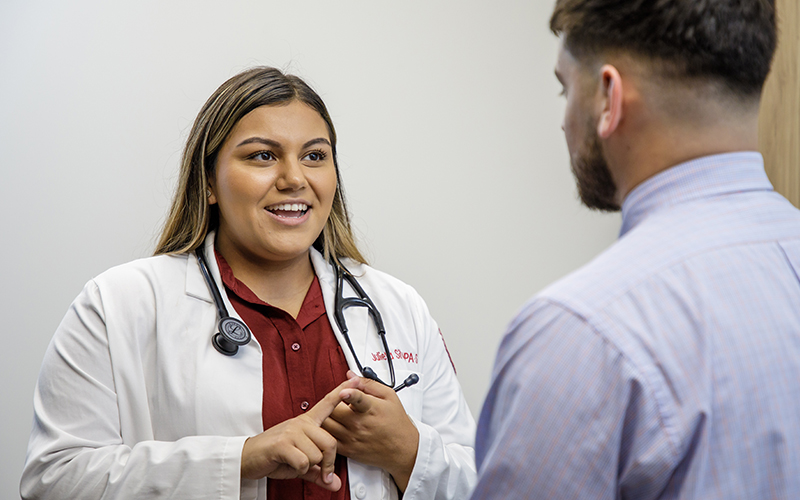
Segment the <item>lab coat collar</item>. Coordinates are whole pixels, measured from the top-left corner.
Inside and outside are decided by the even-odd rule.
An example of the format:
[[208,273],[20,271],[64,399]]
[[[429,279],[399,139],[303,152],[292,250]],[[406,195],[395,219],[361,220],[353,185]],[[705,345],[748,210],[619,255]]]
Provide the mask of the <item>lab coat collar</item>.
[[[207,302],[213,302],[213,298],[203,277],[196,256],[191,251],[187,260],[186,286],[186,294]],[[326,288],[335,289],[336,279],[332,266],[326,261],[321,253],[312,247],[310,251],[311,260],[315,273],[320,281],[324,291]],[[222,290],[222,281],[214,251],[215,231],[209,231],[203,243],[203,248],[210,273],[216,284]],[[352,271],[353,266],[346,258],[346,267]]]
[[[202,275],[198,261],[193,252],[188,255],[185,290],[187,294],[204,301],[213,303],[213,298]],[[333,303],[329,305],[327,299],[332,298],[332,293],[336,285],[336,277],[332,266],[324,258],[321,252],[312,247],[309,252],[314,271],[320,281],[326,300],[326,310],[333,310]],[[204,252],[209,270],[218,287],[222,288],[222,281],[221,276],[214,253],[215,231],[209,231],[203,243]],[[360,265],[350,259],[342,259],[344,266],[357,276],[361,274]]]

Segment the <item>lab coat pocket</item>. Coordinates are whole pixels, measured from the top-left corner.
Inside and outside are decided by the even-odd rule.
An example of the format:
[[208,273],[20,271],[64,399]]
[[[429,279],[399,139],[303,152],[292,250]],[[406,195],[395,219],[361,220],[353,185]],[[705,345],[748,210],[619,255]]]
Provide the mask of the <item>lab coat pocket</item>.
[[328,350],[328,365],[331,375],[331,380],[335,383],[334,387],[339,384],[347,380],[347,372],[349,369],[344,353],[340,345]]

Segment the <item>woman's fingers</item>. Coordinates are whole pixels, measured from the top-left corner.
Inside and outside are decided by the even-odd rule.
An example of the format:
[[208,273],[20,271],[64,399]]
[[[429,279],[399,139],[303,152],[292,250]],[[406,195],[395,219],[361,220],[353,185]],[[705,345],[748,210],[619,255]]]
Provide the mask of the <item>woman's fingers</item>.
[[320,466],[313,466],[306,474],[299,477],[302,479],[313,483],[330,491],[338,491],[342,485],[341,479],[333,473],[330,478],[330,482],[324,482]]
[[405,489],[416,461],[417,450],[419,443],[419,433],[393,389],[373,380],[361,378],[356,386],[342,390],[343,403],[336,407],[321,427],[338,440],[337,448],[339,453],[365,464],[380,467],[391,474],[401,491]]
[[342,400],[349,405],[352,410],[361,413],[365,413],[369,411],[373,404],[370,396],[357,389],[346,389],[342,391],[341,390]]
[[320,427],[342,400],[343,391],[351,389],[359,384],[359,379],[353,378],[343,382],[305,413],[275,426],[245,441],[242,453],[241,473],[243,478],[256,479],[266,476],[275,479],[286,479],[298,477],[306,478],[334,492],[341,487],[341,481],[334,473],[337,445],[336,439]]
[[393,388],[387,386],[377,381],[368,379],[363,379],[361,385],[357,388],[368,395],[377,397],[381,399],[397,399],[397,395]]
[[356,387],[359,383],[359,379],[355,378],[350,378],[331,391],[321,400],[304,414],[299,417],[308,417],[318,428],[325,419],[329,417],[338,404],[343,400],[343,395],[351,388]]
[[[335,464],[337,452],[337,444],[336,439],[322,428],[308,429],[307,436],[319,455],[314,455],[314,464],[319,464],[321,479],[325,484],[330,484],[334,476]],[[313,449],[308,452],[313,453]]]
[[[341,399],[350,406],[353,411],[360,413],[366,413],[370,411],[378,400],[397,400],[397,397],[393,389],[379,382],[364,378],[358,378],[358,383],[351,388],[346,388],[341,391]],[[349,370],[348,375],[354,375],[356,374]],[[351,378],[348,382],[355,379]]]
[[[287,447],[284,452],[282,457],[283,463],[290,467],[293,471],[293,477],[298,477],[307,474],[313,465],[321,461],[322,453],[318,451],[308,439],[305,443],[301,441],[292,447]],[[315,455],[320,456],[315,461]]]
[[346,436],[348,431],[346,427],[343,423],[352,411],[346,404],[340,404],[334,411],[329,418],[324,421],[321,428],[327,432],[338,441],[337,446],[337,452],[341,453],[339,449],[343,437]]
[[[329,393],[313,407],[303,415],[311,420],[313,427],[307,429],[306,434],[314,444],[319,455],[315,454],[313,464],[318,464],[320,468],[320,479],[327,486],[331,484],[336,477],[334,473],[336,456],[336,439],[321,428],[322,424],[331,414],[342,400],[347,391],[359,383],[358,379],[352,378],[342,383]],[[314,450],[308,450],[309,455]]]
[[332,491],[337,491],[341,486],[341,480],[334,472],[337,452],[335,438],[320,428],[307,429],[306,438],[297,443],[297,450],[299,451],[298,462],[294,465],[299,477]]

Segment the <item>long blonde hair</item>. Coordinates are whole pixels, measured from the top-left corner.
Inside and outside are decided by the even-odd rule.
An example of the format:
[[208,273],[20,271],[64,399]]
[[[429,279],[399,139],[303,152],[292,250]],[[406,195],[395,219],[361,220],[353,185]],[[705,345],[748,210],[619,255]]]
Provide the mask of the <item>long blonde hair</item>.
[[219,221],[218,208],[208,204],[207,192],[210,178],[214,177],[216,156],[235,124],[249,112],[261,106],[287,104],[294,100],[304,103],[319,113],[329,130],[337,181],[331,212],[321,234],[313,246],[322,252],[327,260],[348,257],[362,263],[367,261],[358,249],[353,236],[338,166],[335,129],[325,105],[317,93],[300,78],[270,67],[255,67],[238,74],[223,83],[204,104],[193,125],[182,156],[179,181],[171,207],[154,254],[169,254],[190,252],[201,246],[208,232],[217,228]]

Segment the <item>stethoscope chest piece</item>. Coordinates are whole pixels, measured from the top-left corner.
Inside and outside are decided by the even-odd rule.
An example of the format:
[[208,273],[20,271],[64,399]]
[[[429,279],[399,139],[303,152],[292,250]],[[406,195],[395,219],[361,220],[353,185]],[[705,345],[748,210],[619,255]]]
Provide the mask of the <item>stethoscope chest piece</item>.
[[219,326],[220,334],[225,337],[226,340],[238,346],[247,344],[250,340],[250,332],[247,326],[241,321],[235,318],[229,316],[222,318],[219,322]]
[[250,342],[251,338],[251,334],[249,328],[241,321],[236,318],[227,316],[220,319],[218,324],[219,332],[212,337],[212,344],[220,353],[231,356],[236,354],[239,346],[243,346]]

